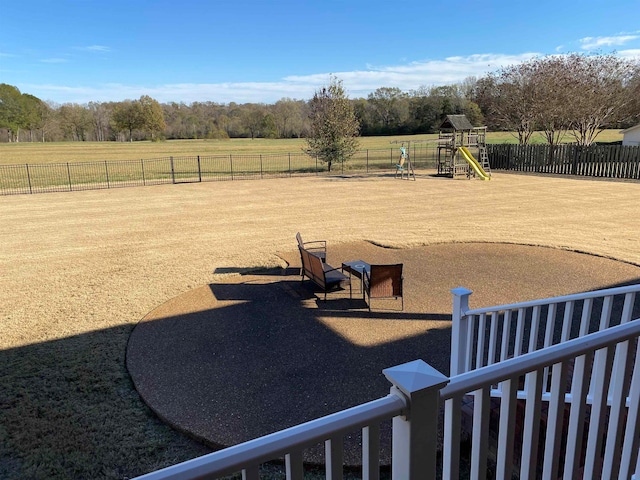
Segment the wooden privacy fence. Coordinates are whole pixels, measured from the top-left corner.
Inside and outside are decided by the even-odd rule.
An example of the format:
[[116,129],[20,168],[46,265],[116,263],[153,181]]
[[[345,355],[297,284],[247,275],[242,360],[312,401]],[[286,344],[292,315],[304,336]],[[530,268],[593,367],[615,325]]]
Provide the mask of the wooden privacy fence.
[[492,169],[557,174],[624,179],[640,179],[640,146],[604,145],[597,145],[586,147],[575,145],[558,145],[553,147],[549,145],[530,145],[488,144],[487,149]]
[[[245,155],[239,154],[196,156],[172,156],[154,159],[90,162],[73,162],[49,164],[0,165],[0,195],[71,191],[165,184],[171,184],[222,180],[251,179],[327,174],[327,165],[319,159],[302,152],[294,153]],[[345,163],[333,164],[331,173],[364,172],[391,170],[399,158],[399,149],[395,147],[390,149],[360,150]],[[434,145],[417,145],[411,148],[412,161],[416,167],[433,168],[436,162],[437,151]]]

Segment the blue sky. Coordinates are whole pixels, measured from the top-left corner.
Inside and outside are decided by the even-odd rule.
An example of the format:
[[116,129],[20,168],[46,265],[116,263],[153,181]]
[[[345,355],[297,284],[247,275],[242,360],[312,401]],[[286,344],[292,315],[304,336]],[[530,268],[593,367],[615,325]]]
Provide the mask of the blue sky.
[[640,58],[640,4],[639,0],[523,1],[463,0],[455,2],[352,0],[243,0],[215,1],[175,0],[171,1],[129,0],[31,0],[25,4],[5,5],[0,14],[0,81],[47,101],[59,102],[119,101],[149,95],[161,102],[252,102],[273,103],[281,98],[307,99],[333,75],[340,78],[350,98],[365,97],[379,87],[397,87],[404,91],[459,82],[539,55],[578,52],[608,53],[614,51],[620,56]]

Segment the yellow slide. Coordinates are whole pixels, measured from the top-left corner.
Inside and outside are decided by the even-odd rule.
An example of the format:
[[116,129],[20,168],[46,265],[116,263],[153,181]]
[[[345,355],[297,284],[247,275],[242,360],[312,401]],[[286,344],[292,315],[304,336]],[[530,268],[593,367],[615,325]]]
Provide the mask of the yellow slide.
[[469,164],[479,178],[483,180],[490,180],[490,176],[487,174],[479,163],[473,156],[467,147],[458,147],[458,151],[462,154],[462,156]]

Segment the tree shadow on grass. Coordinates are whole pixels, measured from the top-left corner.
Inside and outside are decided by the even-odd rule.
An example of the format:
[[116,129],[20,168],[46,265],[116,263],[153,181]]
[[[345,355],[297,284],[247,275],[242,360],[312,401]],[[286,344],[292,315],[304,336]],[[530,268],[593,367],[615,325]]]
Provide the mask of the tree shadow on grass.
[[207,453],[211,449],[175,431],[161,422],[141,400],[135,389],[125,366],[125,348],[132,326],[125,325],[0,351],[0,479],[130,478],[152,470]]

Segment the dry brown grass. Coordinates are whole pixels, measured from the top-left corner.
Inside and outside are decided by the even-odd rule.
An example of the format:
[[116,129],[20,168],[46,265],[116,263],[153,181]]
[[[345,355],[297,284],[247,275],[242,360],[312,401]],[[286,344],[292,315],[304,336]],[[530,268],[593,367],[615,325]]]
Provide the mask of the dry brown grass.
[[192,288],[215,281],[215,269],[277,266],[283,262],[275,253],[295,250],[295,233],[300,230],[308,239],[323,238],[331,244],[363,240],[398,248],[443,242],[502,242],[541,245],[587,252],[640,265],[640,224],[636,213],[640,198],[639,182],[600,181],[496,173],[490,182],[435,178],[418,171],[418,181],[394,180],[392,176],[318,177],[158,186],[81,192],[0,197],[0,277],[3,283],[0,304],[0,375],[3,385],[0,402],[0,478],[124,478],[202,453],[202,449],[159,423],[141,403],[131,385],[123,362],[128,333],[146,313],[169,299]]
[[[148,159],[172,156],[265,154],[290,153],[300,153],[307,143],[304,139],[231,139],[229,140],[173,140],[161,142],[101,142],[11,143],[0,143],[0,165],[111,161]],[[390,142],[432,140],[437,138],[437,134],[364,137],[359,138],[360,150],[373,149],[397,149],[398,145]],[[488,143],[517,143],[517,135],[507,132],[490,132],[487,136]],[[605,142],[622,141],[622,136],[619,130],[605,130],[597,137],[598,141]],[[532,137],[532,143],[546,143],[543,136],[538,133]],[[568,135],[563,141],[570,144],[574,139]]]

